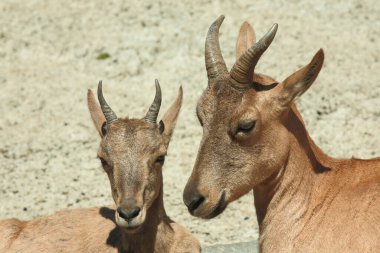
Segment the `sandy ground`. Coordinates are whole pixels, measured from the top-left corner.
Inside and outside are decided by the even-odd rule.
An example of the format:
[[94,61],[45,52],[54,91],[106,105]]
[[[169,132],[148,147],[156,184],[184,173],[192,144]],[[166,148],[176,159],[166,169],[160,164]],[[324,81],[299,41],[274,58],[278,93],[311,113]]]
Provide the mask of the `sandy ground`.
[[[185,101],[164,170],[165,198],[166,209],[172,218],[196,233],[204,245],[242,241],[258,238],[252,193],[234,203],[218,218],[208,221],[200,220],[189,215],[182,201],[182,192],[193,165],[201,136],[201,129],[195,117],[195,104],[207,82],[203,56],[205,35],[211,22],[221,14],[226,14],[226,19],[221,29],[221,45],[228,67],[233,65],[236,35],[242,22],[248,20],[253,23],[259,37],[276,21],[279,25],[277,37],[259,64],[258,70],[281,81],[298,68],[307,63],[319,48],[324,48],[326,56],[325,65],[316,83],[300,100],[299,104],[311,135],[327,153],[337,156],[355,156],[365,158],[380,156],[380,136],[380,6],[376,0],[344,1],[264,1],[209,1],[164,1],[100,1],[0,0],[0,114],[0,218],[15,217],[25,219],[48,214],[60,209],[99,206],[112,203],[108,181],[96,157],[99,139],[90,119],[86,106],[86,89],[95,87],[99,79],[103,80],[106,97],[118,115],[143,116],[154,96],[154,78],[159,78],[163,91],[163,110],[174,100],[180,83],[184,88]],[[106,53],[111,57],[99,61],[98,56]]]

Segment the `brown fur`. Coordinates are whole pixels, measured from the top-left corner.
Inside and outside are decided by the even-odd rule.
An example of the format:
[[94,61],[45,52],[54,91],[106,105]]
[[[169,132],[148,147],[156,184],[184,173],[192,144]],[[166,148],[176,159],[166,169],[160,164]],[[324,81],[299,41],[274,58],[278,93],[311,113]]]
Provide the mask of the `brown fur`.
[[[184,191],[184,201],[189,207],[194,196],[203,196],[203,201],[198,202],[197,208],[188,208],[193,215],[205,218],[213,218],[224,210],[229,203],[239,198],[253,189],[257,216],[260,229],[260,248],[262,252],[380,252],[380,159],[365,160],[355,159],[338,159],[327,156],[311,139],[293,101],[309,88],[316,78],[323,64],[323,51],[319,50],[310,63],[270,90],[257,90],[253,88],[241,90],[232,87],[228,76],[210,81],[197,106],[197,114],[203,128],[203,135],[195,165]],[[277,82],[270,77],[255,73],[252,80],[260,86],[265,86]],[[246,49],[251,46],[245,43],[247,28],[245,27],[239,35],[237,47]],[[238,130],[243,121],[256,121],[253,129],[247,132]],[[236,58],[239,58],[244,50],[237,50]]]
[[[105,253],[128,252],[138,253],[143,252],[200,252],[196,239],[192,236],[182,227],[172,221],[167,217],[154,218],[153,220],[147,219],[146,227],[138,233],[132,234],[124,232],[115,222],[115,212],[114,207],[104,207],[98,208],[78,209],[61,211],[49,216],[34,219],[30,221],[20,221],[15,219],[11,219],[0,221],[0,252],[22,252],[41,253],[86,252],[90,253],[99,252]],[[151,211],[157,211],[155,207]],[[157,205],[158,209],[163,207]],[[152,219],[156,215],[151,215]]]
[[94,124],[102,139],[98,155],[107,162],[103,166],[110,180],[112,193],[117,209],[125,199],[133,199],[141,208],[140,215],[128,221],[121,219],[113,207],[108,207],[68,210],[61,211],[49,216],[38,218],[28,221],[22,221],[15,219],[11,219],[0,221],[0,252],[34,252],[46,253],[57,252],[103,252],[159,253],[176,252],[200,252],[200,245],[198,240],[184,228],[171,220],[166,214],[163,202],[162,170],[162,164],[155,161],[157,156],[165,155],[172,134],[174,129],[182,101],[182,88],[180,88],[177,99],[169,109],[163,118],[165,131],[161,132],[156,124],[149,123],[139,119],[121,119],[110,125],[105,136],[103,136],[102,128],[105,118],[91,91],[88,92],[88,105]]

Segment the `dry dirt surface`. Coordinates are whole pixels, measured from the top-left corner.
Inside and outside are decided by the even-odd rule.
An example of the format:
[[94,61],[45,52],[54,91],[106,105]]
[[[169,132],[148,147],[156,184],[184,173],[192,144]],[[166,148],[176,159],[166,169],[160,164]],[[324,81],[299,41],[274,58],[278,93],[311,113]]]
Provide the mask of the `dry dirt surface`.
[[258,71],[272,76],[280,81],[308,62],[319,48],[325,49],[325,64],[316,82],[298,103],[312,137],[328,153],[335,156],[370,158],[380,156],[380,6],[376,0],[344,1],[287,1],[242,1],[193,1],[123,1],[119,0],[99,1],[0,0],[0,33],[0,140],[0,218],[15,217],[26,219],[48,214],[60,209],[99,206],[112,203],[108,180],[96,157],[99,139],[90,119],[86,104],[86,89],[96,87],[98,80],[102,79],[106,98],[117,114],[132,117],[143,117],[154,96],[154,79],[159,78],[163,92],[163,103],[161,114],[175,98],[180,83],[184,88],[184,104],[164,168],[164,197],[167,211],[172,218],[187,227],[198,236],[204,246],[257,239],[258,231],[252,193],[233,203],[218,218],[207,221],[190,216],[182,201],[182,192],[195,160],[202,132],[195,115],[195,105],[207,82],[204,64],[204,40],[209,26],[221,13],[227,16],[221,30],[221,47],[227,64],[230,68],[234,61],[235,40],[241,23],[246,20],[252,23],[259,38],[275,22],[279,24],[278,35],[259,63]]

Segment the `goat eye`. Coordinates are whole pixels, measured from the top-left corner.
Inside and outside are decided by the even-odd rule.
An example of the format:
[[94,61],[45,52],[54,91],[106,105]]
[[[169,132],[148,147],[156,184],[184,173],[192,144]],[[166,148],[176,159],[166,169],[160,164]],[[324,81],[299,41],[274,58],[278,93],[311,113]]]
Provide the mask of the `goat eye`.
[[102,166],[107,166],[108,164],[103,158],[99,157],[99,159],[101,162]]
[[201,126],[203,127],[203,122],[201,118],[198,113],[197,111],[196,115]]
[[161,165],[163,165],[163,164],[165,160],[165,156],[163,155],[159,156],[156,160],[155,163],[157,163]]
[[107,133],[107,125],[105,121],[102,125],[101,130],[103,136],[105,136]]
[[247,133],[251,131],[255,126],[256,122],[255,120],[247,119],[246,120],[242,120],[238,122],[237,133],[241,132],[242,133]]

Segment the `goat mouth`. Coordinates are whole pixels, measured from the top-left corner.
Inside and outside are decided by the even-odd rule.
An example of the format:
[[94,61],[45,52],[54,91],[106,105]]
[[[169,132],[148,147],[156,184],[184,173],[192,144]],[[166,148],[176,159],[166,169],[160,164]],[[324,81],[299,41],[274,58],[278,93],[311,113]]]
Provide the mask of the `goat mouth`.
[[218,201],[218,202],[214,207],[210,213],[203,218],[207,219],[211,219],[214,218],[223,212],[226,208],[228,204],[226,201],[226,193],[227,192],[223,191],[221,196]]
[[123,226],[122,229],[129,233],[134,233],[138,231],[140,231],[138,230],[142,227],[141,224],[140,225],[132,226],[128,225],[130,226]]
[[143,224],[132,224],[129,222],[126,224],[118,224],[119,228],[128,233],[135,233],[139,231],[141,229],[142,225]]

